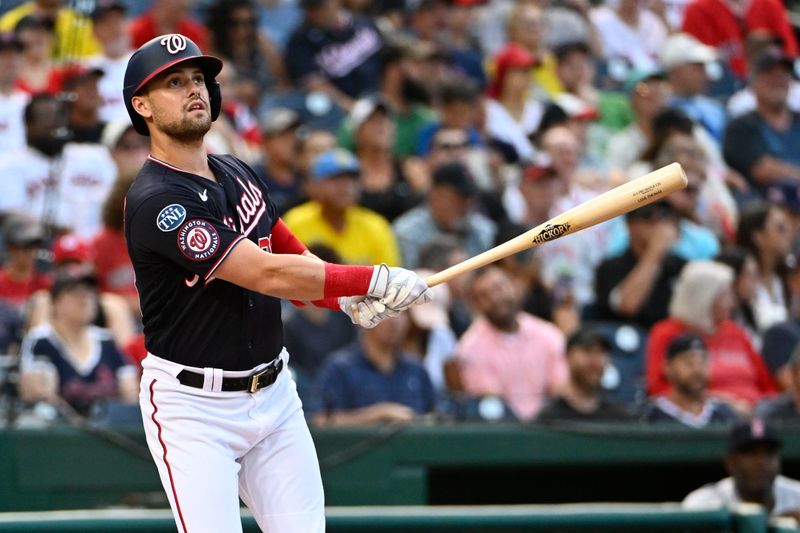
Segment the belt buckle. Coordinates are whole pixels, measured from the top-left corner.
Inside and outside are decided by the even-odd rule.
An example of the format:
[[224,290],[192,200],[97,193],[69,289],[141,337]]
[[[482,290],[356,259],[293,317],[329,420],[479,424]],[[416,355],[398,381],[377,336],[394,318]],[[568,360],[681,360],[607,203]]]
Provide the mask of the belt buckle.
[[[282,368],[282,360],[278,358],[277,362],[274,361],[268,364],[265,368],[260,371],[256,372],[249,377],[248,390],[251,393],[255,393],[264,388],[274,383],[275,382],[275,378]],[[270,376],[272,380],[260,387],[261,378],[264,376]]]

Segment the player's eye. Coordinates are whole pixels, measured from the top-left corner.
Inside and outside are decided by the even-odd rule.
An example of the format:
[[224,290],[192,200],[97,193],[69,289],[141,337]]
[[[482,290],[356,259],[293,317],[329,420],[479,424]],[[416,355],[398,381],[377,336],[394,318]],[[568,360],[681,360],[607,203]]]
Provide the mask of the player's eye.
[[179,77],[176,76],[167,80],[168,86],[171,87],[179,87],[183,84],[182,83]]
[[197,75],[193,77],[193,81],[196,85],[200,85],[204,83],[204,77],[201,75]]

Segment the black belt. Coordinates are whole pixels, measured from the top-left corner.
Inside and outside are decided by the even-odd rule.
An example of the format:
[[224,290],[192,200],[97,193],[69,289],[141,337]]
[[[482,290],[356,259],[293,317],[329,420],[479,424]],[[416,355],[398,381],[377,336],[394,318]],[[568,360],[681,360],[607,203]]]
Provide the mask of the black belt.
[[[248,376],[240,377],[222,377],[221,391],[246,391],[254,393],[273,384],[277,379],[284,366],[283,360],[279,357],[267,365],[266,367]],[[205,376],[204,374],[185,369],[177,374],[177,378],[181,384],[197,388],[204,388]]]

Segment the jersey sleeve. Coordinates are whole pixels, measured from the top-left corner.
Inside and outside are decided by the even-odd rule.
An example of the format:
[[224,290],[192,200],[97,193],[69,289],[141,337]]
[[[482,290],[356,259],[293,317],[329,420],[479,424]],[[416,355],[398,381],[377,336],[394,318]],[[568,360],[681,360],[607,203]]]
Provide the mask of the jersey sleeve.
[[239,242],[246,237],[225,224],[221,217],[211,212],[207,206],[196,199],[188,191],[167,195],[153,195],[142,202],[136,210],[130,213],[126,223],[130,241],[129,246],[137,261],[146,261],[147,257],[154,255],[164,258],[194,274],[201,276],[208,281],[216,270]]

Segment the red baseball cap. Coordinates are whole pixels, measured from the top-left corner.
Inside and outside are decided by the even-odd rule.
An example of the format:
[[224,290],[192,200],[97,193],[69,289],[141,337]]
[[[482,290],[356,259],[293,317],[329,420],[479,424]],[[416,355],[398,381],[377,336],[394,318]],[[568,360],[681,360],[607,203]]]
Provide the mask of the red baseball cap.
[[494,59],[495,67],[495,75],[488,90],[488,95],[494,98],[499,97],[502,90],[506,75],[509,69],[514,68],[532,68],[538,64],[537,58],[531,53],[521,46],[515,43],[510,43],[496,55]]
[[60,264],[71,261],[82,263],[88,263],[94,261],[94,255],[88,243],[75,235],[68,234],[58,238],[54,243],[52,248],[53,258],[53,263]]

